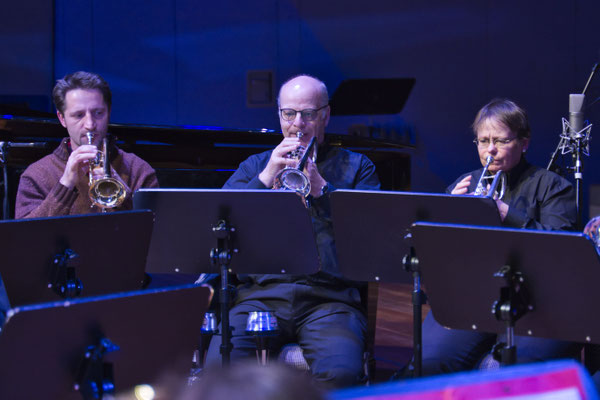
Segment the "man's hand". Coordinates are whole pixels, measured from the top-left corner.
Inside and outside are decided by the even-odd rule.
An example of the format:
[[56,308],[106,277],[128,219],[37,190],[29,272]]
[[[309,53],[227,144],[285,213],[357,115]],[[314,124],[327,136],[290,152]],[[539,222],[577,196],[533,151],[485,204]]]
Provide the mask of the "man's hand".
[[467,194],[468,188],[470,184],[472,176],[470,175],[469,175],[464,178],[455,186],[451,192],[452,195],[458,194],[460,195]]
[[321,190],[326,183],[326,181],[320,174],[317,168],[316,163],[309,158],[305,166],[304,172],[309,179],[311,185],[311,189],[310,194],[314,198],[319,198],[321,195]]
[[299,161],[299,160],[287,157],[287,154],[297,149],[301,144],[300,139],[296,137],[289,137],[282,140],[282,141],[273,151],[266,167],[258,176],[259,180],[267,187],[272,187],[273,185],[274,179],[278,172],[285,168],[287,166],[292,167],[296,167]]
[[85,175],[88,171],[89,160],[94,159],[98,151],[95,145],[82,145],[72,152],[69,157],[62,176],[59,181],[63,185],[71,189],[74,187],[81,177]]

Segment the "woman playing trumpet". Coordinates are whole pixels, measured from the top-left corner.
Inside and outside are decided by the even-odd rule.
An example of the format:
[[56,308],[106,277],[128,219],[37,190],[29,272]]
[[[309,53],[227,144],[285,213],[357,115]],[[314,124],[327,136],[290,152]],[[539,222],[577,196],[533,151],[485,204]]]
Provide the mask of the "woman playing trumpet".
[[[504,197],[495,201],[505,227],[553,230],[574,230],[576,222],[576,209],[574,189],[568,181],[553,173],[527,163],[524,155],[530,144],[530,129],[525,111],[510,100],[496,99],[484,106],[478,113],[473,124],[475,136],[474,142],[482,165],[488,164],[488,156],[494,159],[489,163],[488,170],[492,175],[502,170],[506,175],[506,185]],[[498,339],[495,334],[445,329],[435,321],[433,314],[429,313],[423,324],[423,375],[429,375],[473,369],[491,349]],[[575,357],[582,347],[578,344],[540,338],[516,336],[515,341],[518,350],[517,362],[533,362],[554,358]],[[483,168],[461,176],[446,190],[452,194],[472,194],[482,173]],[[468,242],[463,249],[457,249],[457,253],[468,250]]]
[[[557,175],[528,163],[525,157],[530,141],[530,129],[525,111],[513,102],[505,99],[496,99],[482,108],[477,115],[473,124],[474,140],[481,164],[485,167],[490,156],[492,160],[488,166],[487,172],[491,177],[501,170],[506,174],[507,180],[504,197],[495,200],[504,225],[511,227],[552,230],[574,230],[576,216],[574,190],[569,182]],[[482,174],[483,168],[460,176],[447,190],[450,194],[471,194],[475,192],[477,184]]]

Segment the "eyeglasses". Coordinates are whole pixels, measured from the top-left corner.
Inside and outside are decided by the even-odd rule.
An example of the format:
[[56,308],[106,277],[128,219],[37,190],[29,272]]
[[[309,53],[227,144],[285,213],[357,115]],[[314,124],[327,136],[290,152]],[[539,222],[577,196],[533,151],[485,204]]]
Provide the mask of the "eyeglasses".
[[328,106],[327,104],[317,109],[305,109],[300,111],[289,108],[280,109],[280,114],[282,119],[286,121],[293,121],[296,117],[299,112],[303,120],[308,121],[312,121],[316,119],[318,115],[318,112]]
[[[515,138],[501,139],[493,139],[493,141],[494,147],[498,148],[502,148],[507,146],[508,145],[518,137],[513,137]],[[490,142],[489,138],[477,138],[472,141],[479,147],[482,148],[486,148],[489,146]]]

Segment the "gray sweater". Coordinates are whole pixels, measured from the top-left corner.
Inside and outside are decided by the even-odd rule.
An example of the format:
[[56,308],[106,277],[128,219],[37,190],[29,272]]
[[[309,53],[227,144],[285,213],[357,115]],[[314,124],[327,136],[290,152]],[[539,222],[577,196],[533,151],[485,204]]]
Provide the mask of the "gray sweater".
[[[50,154],[29,166],[21,176],[16,199],[15,218],[32,218],[81,214],[100,212],[100,208],[92,205],[88,195],[88,178],[83,176],[73,189],[63,186],[59,181],[64,171],[70,153],[69,138],[65,138],[57,148]],[[114,148],[111,166],[113,177],[117,178],[123,182],[127,190],[127,196],[122,205],[111,210],[120,211],[132,209],[132,195],[138,188],[147,188],[158,187],[158,182],[154,169],[146,162],[132,153],[127,153],[117,148]]]

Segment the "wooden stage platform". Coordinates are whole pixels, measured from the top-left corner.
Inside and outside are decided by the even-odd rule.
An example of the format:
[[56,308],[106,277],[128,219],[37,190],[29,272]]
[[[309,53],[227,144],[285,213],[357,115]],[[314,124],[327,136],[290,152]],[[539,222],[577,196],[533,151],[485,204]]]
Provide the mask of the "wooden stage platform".
[[[379,382],[386,381],[397,370],[405,366],[410,360],[412,356],[413,328],[413,313],[411,300],[412,284],[379,283],[374,346],[374,355],[376,362],[374,381]],[[429,306],[423,305],[423,318],[428,314]]]

